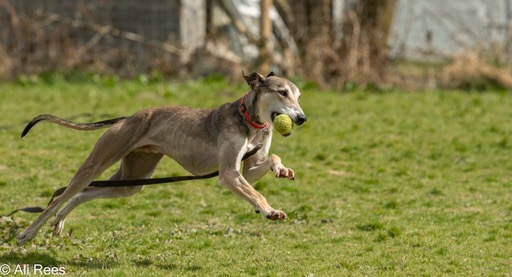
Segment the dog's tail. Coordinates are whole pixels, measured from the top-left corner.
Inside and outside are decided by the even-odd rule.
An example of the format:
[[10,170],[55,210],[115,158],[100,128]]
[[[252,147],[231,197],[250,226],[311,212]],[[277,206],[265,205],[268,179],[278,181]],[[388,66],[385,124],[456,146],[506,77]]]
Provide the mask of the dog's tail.
[[78,130],[83,130],[87,131],[91,130],[95,130],[111,126],[116,123],[127,118],[128,117],[120,117],[93,123],[78,123],[70,121],[48,114],[43,114],[36,117],[30,122],[28,124],[23,131],[21,137],[23,138],[30,130],[34,125],[41,121],[46,120],[59,125],[70,128]]

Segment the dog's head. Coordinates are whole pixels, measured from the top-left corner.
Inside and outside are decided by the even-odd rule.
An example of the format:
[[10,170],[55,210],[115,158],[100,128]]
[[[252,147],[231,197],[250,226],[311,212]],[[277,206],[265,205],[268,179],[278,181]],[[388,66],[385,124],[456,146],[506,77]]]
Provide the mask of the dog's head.
[[301,94],[296,85],[286,79],[278,77],[272,72],[266,77],[254,71],[253,73],[243,76],[248,84],[255,93],[253,104],[256,109],[256,115],[261,122],[272,122],[277,115],[284,114],[288,115],[296,125],[301,125],[305,123],[307,119],[299,103]]

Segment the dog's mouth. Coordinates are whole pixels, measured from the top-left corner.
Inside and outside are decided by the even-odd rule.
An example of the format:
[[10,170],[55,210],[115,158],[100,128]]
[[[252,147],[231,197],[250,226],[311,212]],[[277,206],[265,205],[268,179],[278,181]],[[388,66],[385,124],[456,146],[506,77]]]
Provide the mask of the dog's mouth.
[[272,113],[271,114],[271,120],[274,121],[274,120],[277,116],[281,114],[282,113],[274,112]]

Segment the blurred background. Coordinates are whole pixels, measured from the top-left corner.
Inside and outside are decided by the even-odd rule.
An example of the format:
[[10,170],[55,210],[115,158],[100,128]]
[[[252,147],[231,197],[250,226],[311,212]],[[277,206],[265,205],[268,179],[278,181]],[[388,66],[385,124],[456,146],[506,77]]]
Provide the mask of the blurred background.
[[189,79],[208,76],[214,74],[238,81],[242,69],[247,72],[258,70],[265,74],[270,70],[282,75],[300,78],[318,87],[348,90],[358,87],[416,89],[507,89],[512,87],[511,64],[512,0],[244,0],[86,0],[0,0],[0,79],[7,80],[27,79],[31,76],[58,72],[66,76],[84,72],[130,78],[142,75]]

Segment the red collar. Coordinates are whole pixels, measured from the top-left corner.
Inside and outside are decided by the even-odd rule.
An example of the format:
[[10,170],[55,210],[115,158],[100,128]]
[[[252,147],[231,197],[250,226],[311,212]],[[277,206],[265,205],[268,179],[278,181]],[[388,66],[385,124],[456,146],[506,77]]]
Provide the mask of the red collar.
[[257,129],[262,129],[266,128],[269,124],[270,123],[266,122],[261,125],[251,120],[249,113],[245,105],[245,98],[247,95],[247,94],[242,97],[241,102],[240,109],[242,113],[243,113],[246,120],[251,126]]

